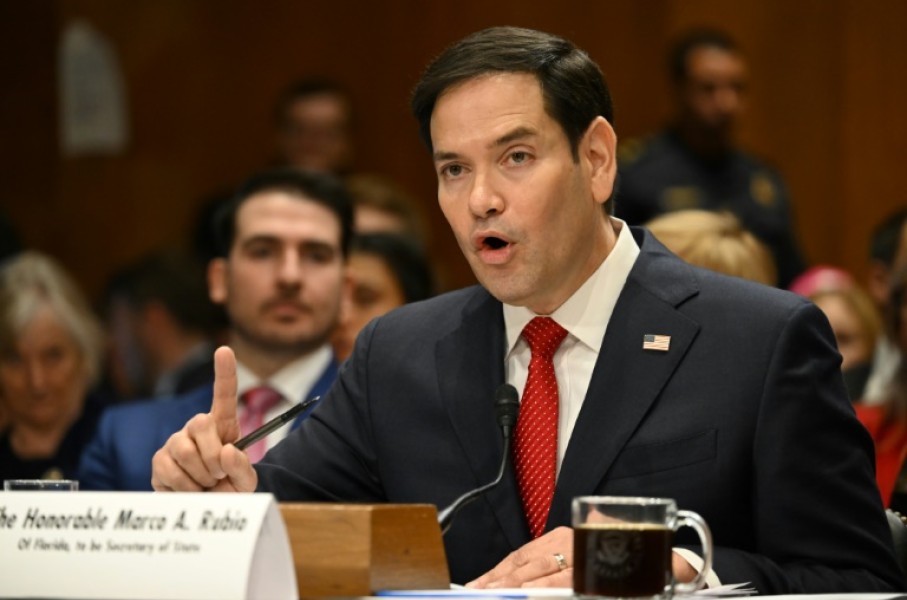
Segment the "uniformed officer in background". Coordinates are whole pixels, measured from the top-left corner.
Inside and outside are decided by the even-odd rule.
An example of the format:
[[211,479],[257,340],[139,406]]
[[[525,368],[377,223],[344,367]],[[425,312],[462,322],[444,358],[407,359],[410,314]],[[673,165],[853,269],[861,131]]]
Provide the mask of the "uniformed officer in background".
[[644,139],[632,139],[622,145],[620,156],[620,186],[615,209],[617,215],[631,224],[643,224],[657,215],[683,209],[727,210],[735,214],[744,226],[769,246],[777,264],[779,286],[784,287],[806,267],[794,233],[787,189],[779,172],[734,145],[734,129],[744,109],[747,79],[744,59],[733,40],[721,31],[696,30],[676,41],[670,56],[670,68],[677,106],[676,117],[665,130]]

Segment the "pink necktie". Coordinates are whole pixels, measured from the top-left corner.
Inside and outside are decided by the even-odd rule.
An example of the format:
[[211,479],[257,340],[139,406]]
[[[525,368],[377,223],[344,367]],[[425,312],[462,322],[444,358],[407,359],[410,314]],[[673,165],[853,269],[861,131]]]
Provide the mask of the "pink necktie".
[[[247,435],[263,425],[267,412],[275,406],[283,399],[280,393],[268,386],[259,386],[248,390],[242,395],[241,400],[245,407],[241,412],[240,421],[241,435]],[[263,439],[248,447],[245,451],[253,464],[258,462],[264,455],[267,449],[267,439]]]
[[552,358],[568,332],[549,317],[536,317],[524,328],[522,335],[529,345],[531,352],[528,377],[521,402],[521,406],[515,433],[514,457],[518,483],[520,488],[524,509],[532,536],[537,538],[544,531],[555,486],[557,450],[558,404],[558,390]]

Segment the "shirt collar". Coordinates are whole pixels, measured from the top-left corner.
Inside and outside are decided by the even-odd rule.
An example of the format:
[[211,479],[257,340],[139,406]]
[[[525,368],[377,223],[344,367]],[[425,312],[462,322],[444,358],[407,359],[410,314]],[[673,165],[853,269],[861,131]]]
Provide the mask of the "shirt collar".
[[266,380],[260,378],[241,362],[237,361],[237,391],[239,396],[254,387],[261,385],[267,385],[280,392],[283,397],[295,403],[304,399],[318,379],[330,363],[333,357],[332,351],[329,345],[325,345],[314,352],[297,359],[283,367]]
[[[596,352],[600,350],[605,331],[617,301],[640,251],[625,221],[611,217],[611,223],[619,232],[614,246],[602,263],[574,294],[557,309],[550,316],[575,338]],[[504,304],[503,309],[507,340],[507,353],[512,351],[520,339],[522,330],[532,318],[538,316],[526,307]]]

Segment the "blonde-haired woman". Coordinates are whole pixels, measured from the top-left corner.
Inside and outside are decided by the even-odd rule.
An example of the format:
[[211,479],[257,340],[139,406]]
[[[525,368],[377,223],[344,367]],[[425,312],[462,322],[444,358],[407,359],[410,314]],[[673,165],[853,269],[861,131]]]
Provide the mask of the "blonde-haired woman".
[[861,402],[873,361],[873,355],[879,338],[882,333],[882,318],[870,296],[854,279],[848,272],[833,266],[821,265],[808,269],[792,282],[789,289],[811,300],[825,313],[834,332],[838,348],[842,358],[841,368],[850,397],[855,402]]
[[742,226],[737,218],[730,213],[691,209],[667,213],[650,221],[646,226],[656,238],[670,250],[688,263],[721,273],[747,279],[768,285],[775,285],[777,280],[777,270],[770,252],[764,244]]
[[103,344],[102,331],[84,296],[73,281],[55,261],[37,252],[25,252],[0,265],[0,399],[7,410],[8,426],[0,437],[0,479],[22,478],[53,479],[73,477],[83,448],[93,433],[104,403],[90,392],[98,378]]

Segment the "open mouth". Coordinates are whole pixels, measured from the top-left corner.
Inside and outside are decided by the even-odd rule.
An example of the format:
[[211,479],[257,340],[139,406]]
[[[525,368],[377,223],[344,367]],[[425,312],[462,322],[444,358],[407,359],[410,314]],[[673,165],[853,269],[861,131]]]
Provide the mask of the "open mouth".
[[490,264],[501,265],[510,261],[514,244],[512,241],[504,237],[496,235],[477,236],[475,241],[478,254],[483,262]]
[[507,246],[508,242],[500,238],[492,236],[488,236],[483,241],[483,246],[492,250],[498,250]]

